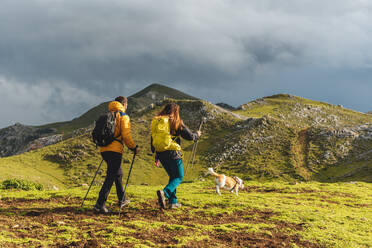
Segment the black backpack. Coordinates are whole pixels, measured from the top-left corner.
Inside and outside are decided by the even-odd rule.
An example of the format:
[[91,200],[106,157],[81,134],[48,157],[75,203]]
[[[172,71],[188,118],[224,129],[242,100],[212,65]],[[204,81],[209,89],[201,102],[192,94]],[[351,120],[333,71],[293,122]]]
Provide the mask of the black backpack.
[[118,142],[122,143],[121,140],[117,139],[120,135],[117,137],[114,136],[115,131],[116,113],[118,112],[109,112],[102,114],[95,122],[95,126],[92,132],[92,138],[94,143],[98,146],[106,146],[113,142],[115,140],[120,141]]

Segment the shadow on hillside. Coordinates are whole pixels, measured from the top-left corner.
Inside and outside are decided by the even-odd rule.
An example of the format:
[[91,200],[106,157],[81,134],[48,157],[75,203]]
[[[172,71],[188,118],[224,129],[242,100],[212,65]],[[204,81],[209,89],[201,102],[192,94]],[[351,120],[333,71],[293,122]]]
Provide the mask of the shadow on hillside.
[[[352,148],[348,151],[347,156],[342,156],[338,155],[334,156],[334,162],[329,164],[323,169],[315,173],[315,180],[322,182],[346,182],[359,181],[363,182],[372,183],[372,155],[371,142],[361,140],[356,137],[350,145]],[[339,151],[335,148],[336,152]],[[343,148],[343,145],[339,146]],[[326,150],[324,154],[326,154]]]

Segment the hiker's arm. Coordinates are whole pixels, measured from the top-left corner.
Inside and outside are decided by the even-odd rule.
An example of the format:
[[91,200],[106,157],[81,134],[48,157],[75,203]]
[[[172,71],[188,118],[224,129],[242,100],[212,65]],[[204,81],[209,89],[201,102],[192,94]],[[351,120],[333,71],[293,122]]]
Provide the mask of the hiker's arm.
[[198,140],[199,137],[197,133],[195,133],[191,132],[189,128],[185,125],[183,123],[182,128],[179,132],[181,137],[186,140],[194,141]]
[[129,149],[135,149],[136,146],[132,138],[131,134],[130,119],[128,115],[125,115],[121,117],[121,136],[124,143]]

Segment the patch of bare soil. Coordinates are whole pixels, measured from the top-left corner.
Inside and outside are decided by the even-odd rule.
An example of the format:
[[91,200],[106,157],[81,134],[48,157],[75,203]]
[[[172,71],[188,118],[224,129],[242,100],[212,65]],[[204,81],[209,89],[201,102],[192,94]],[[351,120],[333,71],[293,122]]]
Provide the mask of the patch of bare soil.
[[[178,211],[164,210],[159,210],[156,199],[147,202],[123,208],[120,219],[114,222],[104,215],[97,215],[91,210],[84,210],[80,209],[81,198],[52,198],[45,200],[0,200],[0,228],[19,239],[34,239],[52,242],[49,246],[58,248],[67,247],[99,247],[109,245],[106,236],[101,234],[107,232],[107,227],[113,224],[118,226],[130,221],[140,220],[150,222],[163,222],[167,224],[150,230],[140,230],[128,235],[140,241],[153,243],[160,247],[166,247],[177,244],[177,237],[192,236],[195,231],[195,224],[206,225],[215,225],[237,223],[261,223],[274,224],[276,228],[266,228],[264,233],[249,233],[244,230],[226,232],[208,231],[204,233],[210,238],[199,241],[191,241],[184,247],[209,247],[218,245],[229,247],[289,247],[292,242],[300,247],[321,247],[317,244],[302,240],[300,236],[287,233],[288,229],[298,231],[303,229],[304,224],[290,223],[271,219],[272,216],[278,215],[278,213],[249,208],[228,214],[222,214],[212,215],[194,208],[185,206],[180,215]],[[41,247],[41,243],[33,241],[26,244],[14,246],[11,242],[7,247]],[[58,237],[64,233],[68,233],[74,236],[73,241],[68,241]],[[177,224],[185,227],[178,231],[167,227],[172,224]],[[121,243],[119,247],[133,247],[134,243]],[[212,205],[207,205],[203,208],[216,207]],[[111,214],[117,215],[118,211]],[[59,206],[55,208],[57,202]]]
[[246,192],[250,192],[269,193],[284,193],[289,194],[308,193],[317,193],[322,191],[311,190],[313,189],[311,189],[299,188],[292,192],[288,192],[287,189],[283,189],[271,187],[267,187],[251,186],[246,186],[242,191]]

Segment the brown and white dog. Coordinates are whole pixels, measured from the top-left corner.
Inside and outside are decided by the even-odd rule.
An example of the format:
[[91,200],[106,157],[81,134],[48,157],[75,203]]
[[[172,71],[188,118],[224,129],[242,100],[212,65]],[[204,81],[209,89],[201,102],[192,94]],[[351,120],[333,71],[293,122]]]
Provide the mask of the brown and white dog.
[[238,192],[239,188],[244,189],[244,184],[243,180],[235,176],[233,177],[229,177],[223,174],[218,174],[215,172],[214,172],[213,168],[209,168],[207,174],[210,174],[214,176],[215,178],[216,188],[216,192],[220,195],[221,195],[220,188],[223,188],[229,190],[230,192],[234,192],[235,190],[235,194],[238,195]]

